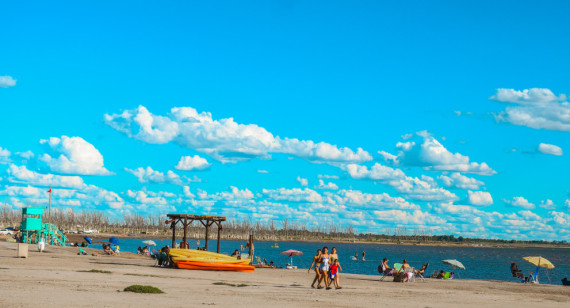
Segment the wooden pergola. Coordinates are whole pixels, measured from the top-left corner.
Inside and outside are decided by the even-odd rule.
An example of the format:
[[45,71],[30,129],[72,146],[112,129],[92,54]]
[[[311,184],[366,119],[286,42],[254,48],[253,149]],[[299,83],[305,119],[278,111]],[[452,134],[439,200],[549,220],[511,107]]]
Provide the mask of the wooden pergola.
[[216,224],[218,228],[217,241],[217,253],[221,252],[220,251],[220,243],[222,228],[222,222],[226,221],[226,217],[220,216],[191,215],[190,215],[186,214],[169,214],[166,216],[170,219],[166,222],[171,224],[170,228],[172,229],[172,247],[176,247],[176,225],[180,222],[182,225],[184,232],[183,238],[182,239],[183,243],[187,243],[187,227],[195,221],[199,221],[205,228],[205,246],[204,248],[207,252],[208,248],[208,242],[210,226]]

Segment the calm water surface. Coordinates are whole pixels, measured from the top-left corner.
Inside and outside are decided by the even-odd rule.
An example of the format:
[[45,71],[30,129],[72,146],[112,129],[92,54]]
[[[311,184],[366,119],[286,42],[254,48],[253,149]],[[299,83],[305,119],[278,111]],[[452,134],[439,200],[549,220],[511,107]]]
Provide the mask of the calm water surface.
[[[552,262],[557,268],[551,270],[541,269],[539,279],[541,283],[561,284],[561,278],[570,277],[570,249],[548,248],[493,248],[471,247],[440,247],[396,245],[382,245],[351,243],[333,243],[281,242],[278,249],[270,248],[275,242],[261,242],[255,242],[255,255],[270,261],[274,261],[276,266],[283,266],[290,262],[289,257],[278,253],[290,249],[295,249],[303,252],[303,256],[293,257],[293,264],[301,268],[308,268],[317,249],[327,245],[330,250],[333,246],[338,249],[340,262],[344,272],[349,273],[373,275],[378,275],[377,268],[381,259],[387,257],[391,266],[395,261],[400,263],[405,257],[413,267],[420,268],[423,263],[430,263],[427,272],[432,274],[434,270],[443,270],[450,271],[452,268],[442,263],[442,259],[457,259],[464,264],[467,270],[457,270],[460,279],[483,279],[515,281],[510,272],[510,262],[516,262],[519,267],[526,275],[536,268],[521,258],[525,256],[543,256]],[[120,239],[121,250],[136,253],[138,246],[144,246],[143,239],[130,239]],[[244,241],[232,241],[226,240],[221,242],[221,253],[229,254],[247,243]],[[171,240],[152,239],[158,244],[153,248],[158,249],[166,245],[171,245]],[[216,251],[216,241],[209,240],[209,251]],[[366,251],[366,262],[360,259],[363,251]],[[188,240],[192,248],[196,248],[195,240]],[[359,261],[353,261],[350,257],[359,254]],[[101,245],[92,245],[93,249]],[[205,240],[201,240],[202,246]]]

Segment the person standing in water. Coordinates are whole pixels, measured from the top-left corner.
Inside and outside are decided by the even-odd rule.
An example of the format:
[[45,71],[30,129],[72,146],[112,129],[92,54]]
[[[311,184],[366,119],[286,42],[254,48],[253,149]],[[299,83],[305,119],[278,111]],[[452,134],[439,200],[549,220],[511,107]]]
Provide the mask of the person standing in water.
[[362,254],[362,261],[365,261],[365,251],[363,251]]
[[320,266],[321,258],[322,254],[321,249],[318,249],[315,256],[313,258],[311,265],[308,270],[308,273],[310,273],[311,269],[313,266],[314,264],[314,269],[316,274],[314,279],[311,285],[312,288],[315,288],[315,284],[321,277]]

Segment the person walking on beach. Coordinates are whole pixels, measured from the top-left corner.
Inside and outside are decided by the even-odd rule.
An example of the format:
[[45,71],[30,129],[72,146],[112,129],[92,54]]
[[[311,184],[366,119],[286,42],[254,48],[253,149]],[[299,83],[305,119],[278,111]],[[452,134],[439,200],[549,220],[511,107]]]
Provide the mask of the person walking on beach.
[[312,288],[315,288],[315,283],[319,280],[321,276],[320,269],[320,263],[322,254],[321,249],[318,249],[315,256],[314,255],[313,260],[308,270],[308,273],[310,273],[311,269],[313,266],[314,264],[314,269],[316,274],[314,279],[311,285]]
[[331,289],[330,284],[334,282],[335,288],[338,289],[342,289],[341,285],[340,287],[338,281],[339,280],[338,273],[341,269],[340,266],[339,261],[340,260],[336,259],[335,260],[330,267],[330,279],[328,287],[327,285],[327,290]]
[[325,286],[329,285],[328,284],[328,275],[327,275],[329,268],[329,260],[330,256],[328,253],[328,247],[326,246],[322,248],[322,252],[320,264],[321,277],[319,279],[317,287],[319,289],[323,288],[321,285],[324,279]]
[[[330,260],[331,267],[333,266],[332,265],[336,264],[338,269],[342,272],[342,268],[340,265],[339,259],[336,246],[331,249]],[[326,287],[330,287],[330,283],[331,285],[334,279],[336,289],[337,288],[339,288],[339,279],[338,271],[335,271],[334,277],[333,278],[332,268],[330,268],[328,273],[330,280],[329,278],[329,283]]]

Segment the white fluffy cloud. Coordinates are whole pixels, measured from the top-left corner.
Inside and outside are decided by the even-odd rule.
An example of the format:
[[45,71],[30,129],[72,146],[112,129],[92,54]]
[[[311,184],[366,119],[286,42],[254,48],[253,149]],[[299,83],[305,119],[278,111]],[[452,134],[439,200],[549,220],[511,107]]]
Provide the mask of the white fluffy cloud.
[[301,186],[308,186],[308,180],[305,178],[301,178],[299,175],[296,180],[300,183]]
[[555,209],[557,207],[552,200],[548,199],[541,201],[541,204],[540,202],[539,207],[547,209]]
[[125,168],[125,171],[129,172],[137,177],[140,183],[169,183],[177,185],[183,185],[184,183],[179,175],[170,170],[165,173],[155,170],[150,167],[144,168],[140,167],[136,169],[131,169]]
[[325,183],[323,180],[319,180],[319,185],[315,186],[316,189],[327,190],[337,190],[339,189],[338,185],[332,182]]
[[212,204],[218,201],[223,201],[226,205],[237,206],[241,206],[249,204],[254,203],[253,198],[254,200],[255,196],[248,188],[240,189],[231,185],[229,193],[226,191],[213,194],[208,194],[207,192],[202,190],[198,190],[197,194],[198,198],[210,203],[201,203],[204,204]]
[[380,210],[378,209],[401,209],[414,210],[419,209],[418,205],[411,203],[400,197],[392,197],[386,193],[376,194],[365,193],[357,190],[339,190],[337,194],[327,193],[327,197],[329,198],[329,203],[334,203],[346,205],[351,209],[356,208]]
[[22,152],[18,152],[15,154],[25,159],[30,159],[34,157],[35,156],[33,152],[28,150],[28,151]]
[[489,192],[479,191],[468,191],[468,195],[469,201],[472,205],[483,206],[487,206],[493,204],[493,200],[491,195]]
[[49,174],[43,174],[28,170],[26,166],[18,166],[11,164],[8,169],[9,181],[13,183],[22,183],[47,187],[48,186],[68,188],[77,188],[77,189],[85,187],[85,185],[82,178],[78,176],[64,176]]
[[209,168],[211,165],[206,159],[196,155],[193,156],[183,156],[175,167],[175,169],[180,170],[188,171],[195,170],[203,170]]
[[417,166],[422,167],[426,170],[439,171],[453,171],[469,173],[474,173],[484,175],[492,175],[497,173],[485,163],[470,162],[470,157],[457,153],[453,153],[449,151],[438,141],[426,131],[417,132],[418,137],[423,139],[423,141],[414,142],[416,141],[398,142],[396,146],[398,150],[398,155],[394,155],[383,151],[379,152],[384,158],[388,162],[398,166]]
[[528,200],[523,197],[515,197],[511,200],[504,200],[504,202],[515,207],[520,207],[526,209],[534,209],[535,207],[535,205],[534,204],[529,202]]
[[3,149],[1,146],[0,149],[0,164],[6,164],[10,162],[10,160],[9,158],[11,154],[11,152],[6,149]]
[[448,176],[446,175],[442,175],[438,177],[443,183],[447,187],[454,187],[462,189],[471,190],[479,190],[484,184],[483,182],[476,179],[465,176],[457,172],[455,172]]
[[7,88],[15,86],[17,82],[13,77],[9,76],[0,76],[0,88]]
[[418,210],[411,212],[399,210],[388,210],[386,211],[373,211],[374,217],[380,221],[389,222],[391,226],[392,224],[406,225],[442,225],[446,223],[446,220],[437,216]]
[[353,164],[341,166],[354,179],[359,179],[376,180],[392,187],[397,191],[409,199],[425,201],[433,201],[456,200],[459,198],[456,195],[442,188],[438,187],[433,179],[425,176],[420,179],[406,176],[401,170],[389,167],[376,163],[370,168],[361,165]]
[[339,179],[339,176],[335,175],[327,175],[319,174],[318,177],[320,179]]
[[536,88],[532,88],[521,91],[517,91],[513,89],[498,89],[496,94],[490,97],[490,99],[506,103],[512,103],[504,110],[495,115],[496,119],[501,122],[507,122],[515,125],[524,126],[536,129],[544,129],[562,131],[570,131],[570,104],[567,100],[567,96],[563,94],[556,96],[550,89]]
[[282,200],[298,202],[323,202],[323,197],[319,193],[309,188],[300,189],[298,188],[289,189],[283,188],[277,189],[263,189],[262,192],[263,195],[270,199],[277,200],[277,201]]
[[16,196],[33,197],[41,197],[42,195],[43,194],[47,196],[47,192],[45,192],[35,187],[29,185],[27,186],[6,186],[4,190],[0,191],[0,195]]
[[555,145],[550,144],[540,143],[538,147],[538,151],[541,153],[546,154],[558,156],[562,156],[563,154],[563,150],[559,147]]
[[565,200],[565,206],[568,211],[570,211],[570,199],[566,199],[568,200]]
[[42,139],[40,143],[48,145],[53,155],[58,157],[53,157],[48,154],[44,154],[40,158],[41,161],[45,162],[52,171],[67,174],[94,175],[110,175],[111,173],[104,166],[103,156],[94,146],[80,137],[72,137],[62,136],[62,138],[52,137],[48,140]]
[[190,107],[172,108],[170,113],[166,116],[160,116],[152,114],[143,106],[139,106],[137,109],[125,111],[121,114],[105,115],[104,119],[106,124],[130,137],[150,143],[159,144],[174,142],[207,154],[223,162],[235,162],[256,157],[268,157],[272,153],[282,153],[289,154],[312,161],[335,162],[363,162],[373,159],[369,153],[360,148],[355,151],[348,148],[341,148],[324,142],[316,143],[312,141],[287,138],[281,138],[272,134],[265,129],[254,124],[238,124],[231,118],[214,120],[211,114],[206,112],[198,113],[195,109]]

